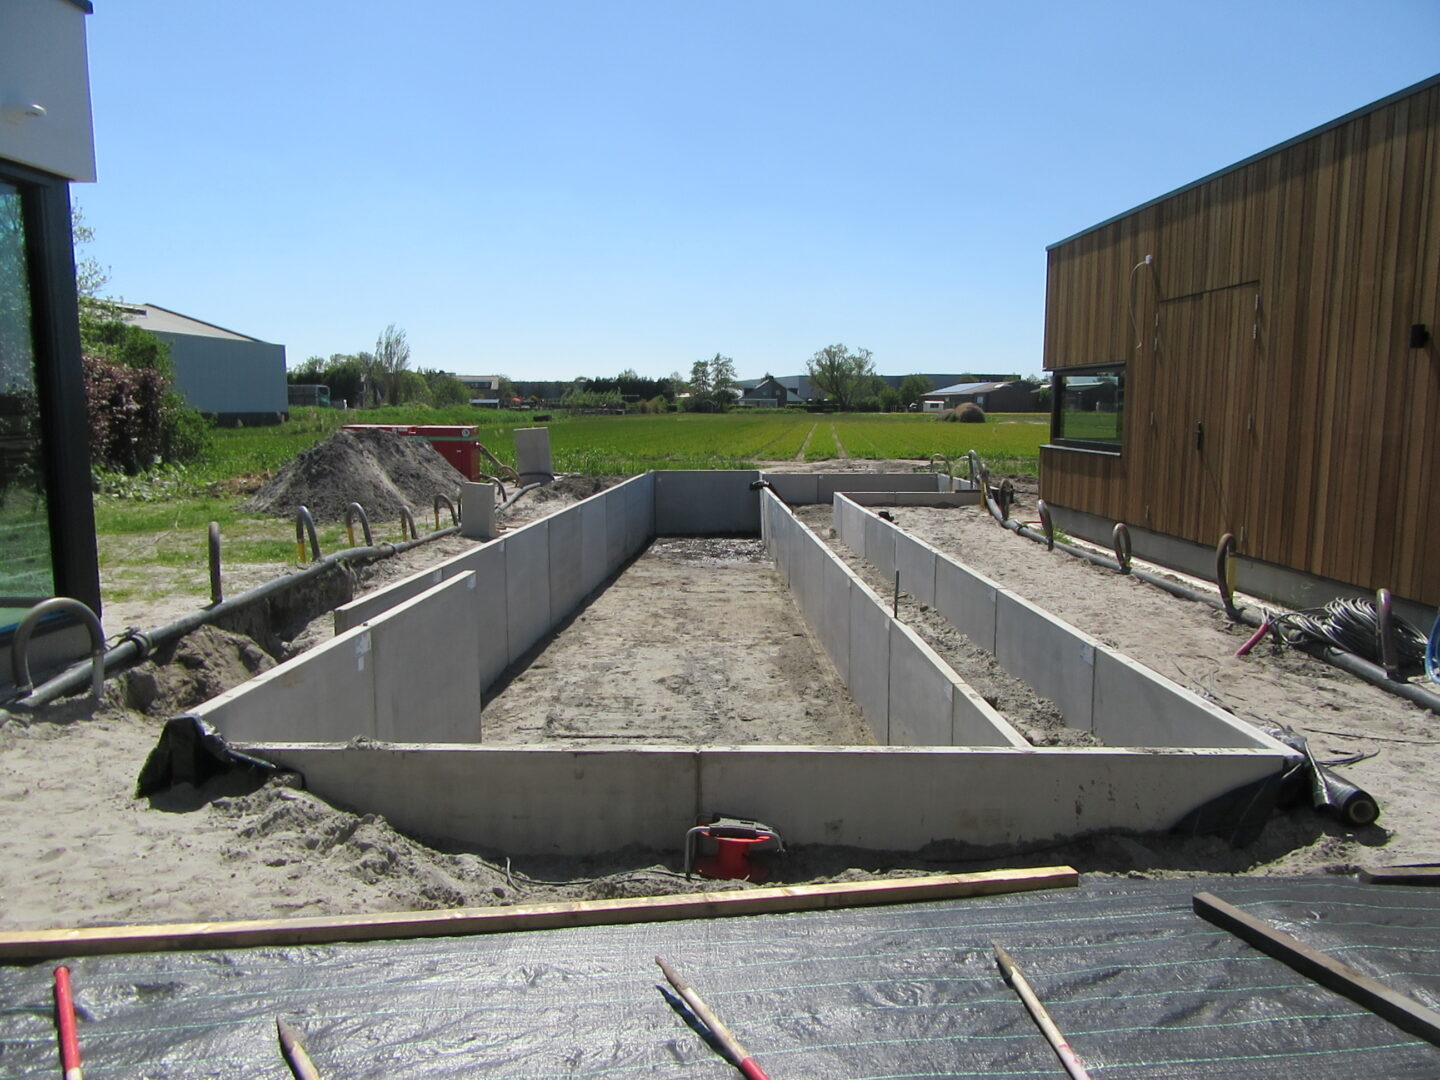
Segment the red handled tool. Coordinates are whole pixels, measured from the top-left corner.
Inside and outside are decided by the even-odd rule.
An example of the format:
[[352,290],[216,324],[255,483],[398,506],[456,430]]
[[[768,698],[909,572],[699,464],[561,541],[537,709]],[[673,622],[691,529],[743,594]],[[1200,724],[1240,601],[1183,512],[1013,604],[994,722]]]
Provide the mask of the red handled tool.
[[60,1054],[64,1080],[83,1080],[71,983],[71,972],[68,966],[61,965],[54,970],[54,990],[56,1021],[59,1034]]
[[669,982],[693,1013],[705,1026],[733,1064],[750,1080],[769,1080],[767,1074],[683,978],[658,955],[656,961]]

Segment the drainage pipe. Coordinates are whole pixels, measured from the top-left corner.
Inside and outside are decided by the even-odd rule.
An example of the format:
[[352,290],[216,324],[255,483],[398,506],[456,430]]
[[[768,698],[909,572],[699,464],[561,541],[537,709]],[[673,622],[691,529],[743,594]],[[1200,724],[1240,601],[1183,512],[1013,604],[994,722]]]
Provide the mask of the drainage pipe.
[[[1294,646],[1361,679],[1440,715],[1440,694],[1409,682],[1397,681],[1389,677],[1384,668],[1353,654],[1316,642]],[[1184,599],[1204,603],[1231,614],[1221,599],[1171,580],[1139,569],[1131,569],[1129,575]],[[1059,541],[1054,541],[1053,547],[1110,570],[1120,570],[1117,561]],[[1246,609],[1233,608],[1232,619],[1259,629],[1266,617]],[[1045,535],[1017,522],[1007,522],[1005,526],[1025,538],[1044,544],[1048,543]]]
[[529,492],[541,487],[547,486],[550,481],[540,481],[527,484],[516,491],[496,509],[496,513],[502,513],[507,510],[512,506],[523,496]]
[[[7,707],[22,709],[36,709],[77,689],[91,678],[97,686],[103,681],[106,672],[143,661],[155,648],[257,602],[283,593],[342,563],[364,564],[392,556],[437,539],[459,533],[459,526],[452,526],[420,538],[398,543],[345,549],[331,554],[294,573],[275,578],[221,603],[195,611],[172,622],[147,632],[131,631],[103,655],[97,650],[91,661],[76,664],[33,690],[27,696]],[[19,687],[21,693],[29,687]]]

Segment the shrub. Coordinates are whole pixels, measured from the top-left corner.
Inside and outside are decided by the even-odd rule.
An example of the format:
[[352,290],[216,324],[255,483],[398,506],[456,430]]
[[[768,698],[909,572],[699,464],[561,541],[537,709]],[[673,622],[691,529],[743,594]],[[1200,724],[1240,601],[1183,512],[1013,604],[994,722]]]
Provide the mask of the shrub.
[[208,426],[199,414],[185,406],[172,391],[166,373],[155,367],[133,368],[117,360],[87,354],[83,359],[87,403],[90,420],[90,446],[93,467],[133,475],[162,462],[181,462],[194,459],[205,449]]
[[962,404],[954,409],[942,412],[939,417],[942,421],[968,423],[986,423],[986,415],[980,406],[972,402]]

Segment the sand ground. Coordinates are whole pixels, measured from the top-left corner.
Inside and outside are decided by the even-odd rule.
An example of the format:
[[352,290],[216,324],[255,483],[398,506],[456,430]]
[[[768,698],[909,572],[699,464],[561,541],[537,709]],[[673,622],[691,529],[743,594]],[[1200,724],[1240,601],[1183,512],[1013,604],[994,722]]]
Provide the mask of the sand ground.
[[[253,792],[179,790],[156,799],[134,799],[134,781],[169,708],[192,704],[274,662],[243,637],[208,629],[191,637],[167,667],[111,680],[103,709],[67,701],[34,718],[0,717],[0,927],[15,928],[340,913],[658,893],[689,888],[668,854],[631,849],[593,860],[508,861],[504,852],[441,852],[395,832],[381,819],[335,807],[281,782]],[[979,510],[894,510],[901,526],[1257,725],[1292,727],[1310,737],[1320,757],[1373,754],[1340,770],[1380,799],[1380,823],[1354,831],[1303,808],[1279,815],[1251,848],[1149,835],[1104,837],[959,863],[942,850],[915,852],[798,851],[779,871],[786,881],[1068,862],[1085,871],[1129,874],[1346,872],[1361,864],[1440,861],[1436,825],[1440,793],[1429,767],[1440,739],[1440,718],[1296,652],[1261,649],[1241,660],[1230,655],[1249,630],[1230,627],[1218,612],[1044,549],[999,527]],[[650,734],[638,717],[667,714],[663,737],[699,741],[865,741],[857,714],[771,572],[742,541],[718,547],[661,542],[573,620],[541,656],[486,703],[486,737],[592,739]],[[451,538],[407,553],[369,574],[370,587],[453,554],[467,542]],[[168,605],[107,612],[107,625],[153,626],[197,605],[181,596]],[[1008,710],[1034,717],[1036,742],[1056,729],[1045,705],[1017,692]],[[919,463],[851,461],[821,465],[853,471],[909,471]],[[296,635],[300,647],[328,636],[326,617]],[[826,512],[806,511],[812,527],[825,536]],[[566,504],[555,498],[531,511],[539,514]],[[697,603],[715,622],[693,619]],[[659,610],[675,621],[656,630]],[[780,690],[799,678],[799,694]]]

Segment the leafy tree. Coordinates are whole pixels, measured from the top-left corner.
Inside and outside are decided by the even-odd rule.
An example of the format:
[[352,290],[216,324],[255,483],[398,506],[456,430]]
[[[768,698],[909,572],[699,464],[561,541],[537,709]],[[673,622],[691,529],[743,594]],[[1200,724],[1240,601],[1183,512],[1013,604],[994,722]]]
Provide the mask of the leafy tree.
[[843,344],[837,343],[817,351],[807,362],[807,375],[825,397],[835,402],[840,411],[852,411],[860,398],[871,390],[871,380],[875,373],[871,350],[860,348],[851,353]]
[[428,388],[431,403],[438,407],[468,403],[470,396],[469,388],[452,373],[437,371],[422,371],[418,373],[423,376]]
[[923,397],[934,389],[932,381],[920,374],[911,374],[902,379],[899,389],[899,393],[903,406],[907,407],[917,404]]
[[734,362],[732,358],[717,353],[709,362],[711,386],[711,398],[719,409],[728,408],[734,398],[731,391],[737,384]]
[[708,398],[712,390],[712,378],[710,361],[706,359],[696,360],[692,365],[689,381],[690,391],[693,397]]
[[405,331],[399,329],[392,323],[387,326],[377,339],[374,355],[377,374],[382,381],[390,404],[399,404],[402,383],[401,374],[408,368],[411,354]]

